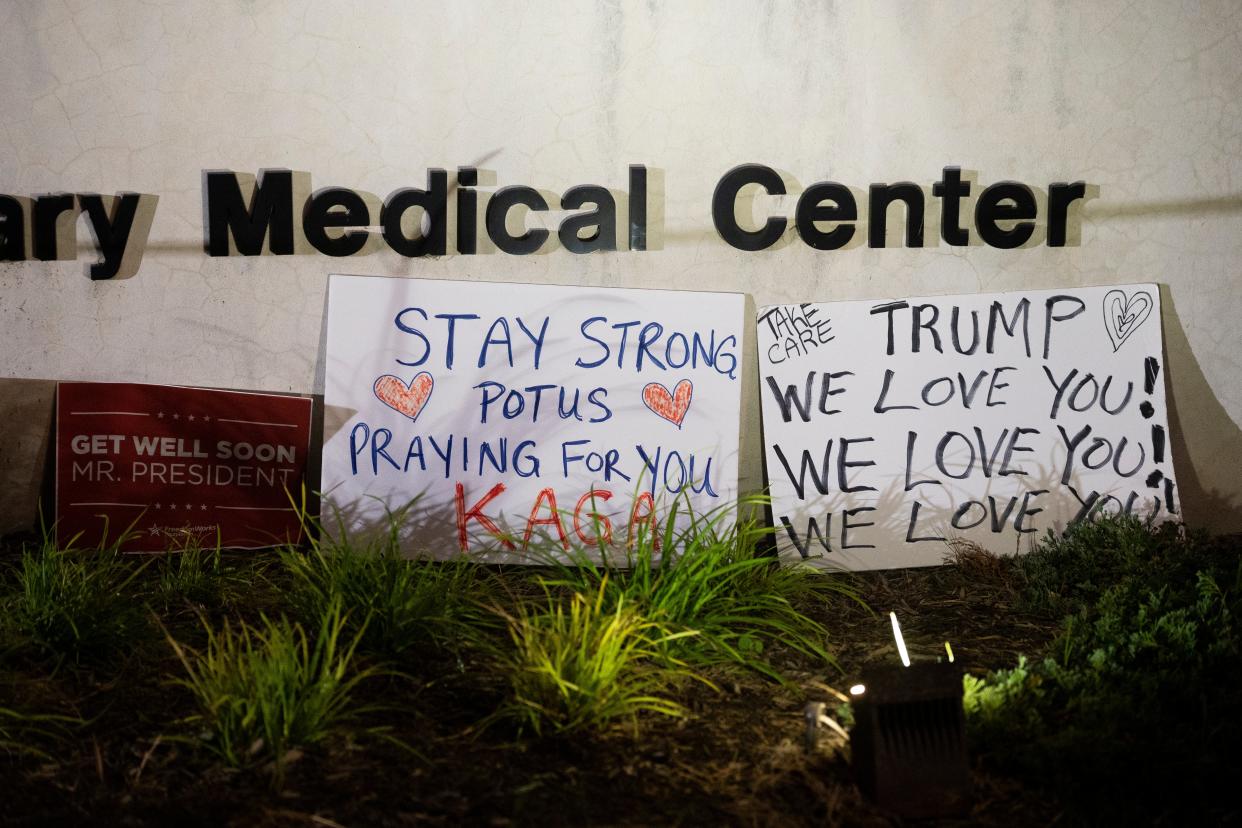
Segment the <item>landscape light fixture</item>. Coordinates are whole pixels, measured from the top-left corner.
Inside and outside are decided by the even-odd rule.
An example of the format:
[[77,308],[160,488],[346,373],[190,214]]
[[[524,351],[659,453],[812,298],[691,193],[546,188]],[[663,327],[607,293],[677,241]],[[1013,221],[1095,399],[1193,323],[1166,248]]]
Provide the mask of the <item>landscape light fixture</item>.
[[945,642],[949,661],[912,663],[895,613],[889,612],[890,621],[902,666],[881,665],[863,669],[863,682],[850,688],[855,724],[850,738],[853,770],[860,789],[881,807],[907,818],[933,818],[963,813],[969,805],[970,781],[962,703],[962,672],[952,664],[952,648]]

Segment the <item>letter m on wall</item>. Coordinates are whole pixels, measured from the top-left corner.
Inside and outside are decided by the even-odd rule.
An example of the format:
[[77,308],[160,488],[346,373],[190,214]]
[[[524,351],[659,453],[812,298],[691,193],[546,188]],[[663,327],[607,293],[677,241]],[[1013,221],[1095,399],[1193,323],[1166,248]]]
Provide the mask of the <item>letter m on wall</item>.
[[293,173],[288,170],[261,170],[248,207],[243,197],[238,174],[231,171],[209,171],[205,173],[207,236],[207,251],[210,256],[230,256],[229,238],[231,235],[237,254],[249,256],[261,255],[265,235],[271,253],[275,255],[290,255],[294,252],[293,233]]

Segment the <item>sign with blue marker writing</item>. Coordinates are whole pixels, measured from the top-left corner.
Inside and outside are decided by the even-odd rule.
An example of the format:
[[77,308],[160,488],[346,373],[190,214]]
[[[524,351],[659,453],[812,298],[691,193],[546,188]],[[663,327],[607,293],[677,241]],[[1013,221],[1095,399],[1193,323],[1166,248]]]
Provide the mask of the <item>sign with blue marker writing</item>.
[[1060,531],[1075,522],[1120,512],[1165,519],[1178,516],[1178,494],[1168,443],[1159,291],[1154,283],[1094,288],[772,306],[759,309],[757,323],[766,466],[781,557],[858,570],[939,564],[954,539],[967,539],[1000,554],[1025,550],[1049,529]]
[[703,514],[736,501],[743,295],[333,275],[329,287],[323,476],[327,528],[355,536],[387,530],[395,518],[403,550],[410,556],[446,558],[464,554],[491,561],[533,562],[579,550],[623,560],[626,548],[662,524],[674,502]]

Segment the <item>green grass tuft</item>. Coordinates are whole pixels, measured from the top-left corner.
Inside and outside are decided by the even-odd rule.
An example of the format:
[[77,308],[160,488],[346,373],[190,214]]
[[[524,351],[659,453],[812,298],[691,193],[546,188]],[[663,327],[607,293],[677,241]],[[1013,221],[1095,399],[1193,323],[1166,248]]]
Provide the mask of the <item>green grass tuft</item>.
[[622,600],[607,601],[608,579],[604,577],[595,596],[573,594],[567,602],[547,594],[545,604],[535,607],[520,605],[515,614],[506,616],[513,649],[499,650],[499,663],[511,686],[512,699],[500,712],[501,717],[510,718],[540,734],[548,730],[558,734],[605,730],[618,724],[637,728],[638,715],[645,712],[673,716],[683,716],[683,708],[665,694],[670,688],[695,675],[685,665],[659,656],[659,648],[672,640],[693,635],[688,632],[670,632],[662,625],[646,618]]
[[361,545],[347,541],[314,543],[307,552],[286,547],[279,556],[290,582],[287,599],[300,619],[317,619],[335,602],[349,610],[348,632],[360,636],[360,650],[396,660],[409,654],[445,650],[455,651],[473,638],[476,628],[490,622],[490,615],[480,610],[480,603],[495,590],[491,577],[480,566],[465,558],[448,561],[409,561],[402,558],[394,535]]
[[231,767],[243,768],[271,762],[278,785],[292,750],[321,742],[337,726],[363,712],[351,696],[361,682],[379,672],[375,667],[356,669],[353,663],[358,637],[348,640],[342,636],[348,620],[337,603],[327,609],[313,633],[283,617],[274,621],[264,617],[255,628],[242,623],[235,628],[226,623],[218,630],[207,629],[207,645],[200,653],[169,639],[187,674],[175,682],[192,692],[200,711],[186,721],[200,730],[198,741]]
[[782,677],[765,656],[773,643],[782,644],[827,666],[836,664],[827,647],[828,631],[801,609],[809,604],[828,601],[839,594],[857,598],[846,576],[799,566],[782,565],[763,550],[771,532],[756,518],[735,519],[737,508],[756,513],[763,500],[754,499],[701,515],[686,511],[680,528],[678,503],[670,511],[659,534],[641,531],[621,564],[595,564],[582,553],[568,565],[556,565],[557,573],[550,583],[586,595],[605,584],[607,606],[627,605],[675,631],[694,631],[695,636],[673,638],[668,649],[680,658],[699,664],[734,662],[778,680]]
[[12,756],[30,756],[46,760],[54,758],[49,751],[56,745],[62,744],[71,739],[74,733],[84,725],[82,718],[53,714],[38,714],[0,707],[0,753]]
[[39,654],[73,662],[99,661],[125,649],[147,630],[145,610],[139,597],[128,592],[128,588],[146,564],[137,564],[122,557],[116,547],[92,550],[60,549],[49,535],[36,549],[23,549],[20,564],[12,570],[13,590],[7,599],[2,622],[19,646],[32,649]]
[[192,539],[179,550],[170,551],[159,558],[156,597],[166,608],[179,604],[186,604],[195,609],[222,609],[236,602],[248,583],[248,579],[227,565],[218,542],[214,547],[206,547]]

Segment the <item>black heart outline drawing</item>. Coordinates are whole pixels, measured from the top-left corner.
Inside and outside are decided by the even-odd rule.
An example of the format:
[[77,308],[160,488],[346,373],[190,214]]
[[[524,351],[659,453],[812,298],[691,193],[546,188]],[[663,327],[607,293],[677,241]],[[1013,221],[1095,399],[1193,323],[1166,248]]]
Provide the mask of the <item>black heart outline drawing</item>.
[[1112,289],[1106,294],[1103,301],[1103,310],[1105,329],[1112,343],[1115,352],[1148,317],[1154,305],[1151,295],[1146,291],[1137,291],[1130,295],[1119,289]]

